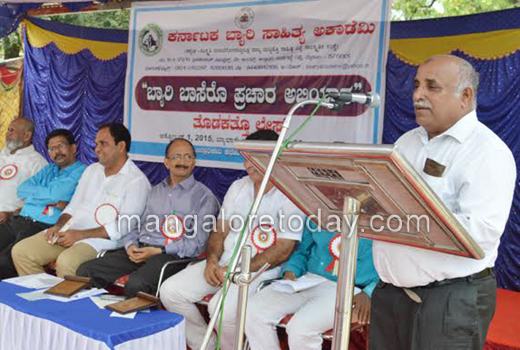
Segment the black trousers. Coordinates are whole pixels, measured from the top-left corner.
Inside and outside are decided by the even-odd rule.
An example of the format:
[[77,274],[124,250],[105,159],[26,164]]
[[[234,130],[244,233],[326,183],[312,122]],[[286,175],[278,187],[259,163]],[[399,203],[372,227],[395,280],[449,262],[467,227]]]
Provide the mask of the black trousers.
[[11,251],[14,245],[20,241],[50,227],[51,225],[35,221],[25,217],[15,215],[10,218],[4,223],[0,225],[0,280],[17,276],[17,272],[12,260]]
[[[131,261],[128,256],[124,248],[108,252],[102,257],[83,263],[78,269],[76,273],[79,276],[90,277],[94,285],[99,288],[105,288],[121,277],[130,274],[129,279],[125,286],[125,295],[132,297],[140,291],[155,295],[158,285],[158,281],[162,267],[167,262],[174,260],[178,260],[181,258],[167,254],[161,254],[153,256],[148,259],[143,263],[137,264]],[[178,263],[168,266],[163,277],[163,281],[186,267],[187,263]]]
[[450,280],[446,284],[414,288],[410,289],[422,298],[422,303],[415,302],[402,289],[386,283],[380,282],[374,291],[372,297],[370,335],[370,350],[480,350],[484,348],[488,328],[495,311],[496,301],[496,280],[494,274],[479,278],[470,277]]

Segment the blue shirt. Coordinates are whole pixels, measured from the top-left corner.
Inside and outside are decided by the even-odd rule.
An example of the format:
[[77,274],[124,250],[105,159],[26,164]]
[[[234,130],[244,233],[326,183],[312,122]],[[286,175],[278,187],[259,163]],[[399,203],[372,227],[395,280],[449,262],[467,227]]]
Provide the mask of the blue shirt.
[[26,201],[19,215],[41,222],[52,225],[56,223],[62,211],[55,207],[50,207],[50,205],[63,201],[70,202],[79,180],[87,166],[77,160],[75,163],[60,171],[59,165],[52,163],[47,165],[35,175],[25,181],[18,187],[17,192],[18,197]]
[[[329,243],[338,234],[330,232],[318,230],[317,225],[309,219],[311,231],[306,223],[304,228],[302,240],[295,251],[292,254],[282,269],[281,276],[287,271],[292,271],[298,278],[304,275],[308,272],[316,274],[337,282],[337,276],[333,276],[331,267],[334,259],[329,250]],[[372,258],[372,241],[366,239],[360,238],[358,248],[357,267],[355,281],[355,286],[361,289],[370,297],[379,279]]]

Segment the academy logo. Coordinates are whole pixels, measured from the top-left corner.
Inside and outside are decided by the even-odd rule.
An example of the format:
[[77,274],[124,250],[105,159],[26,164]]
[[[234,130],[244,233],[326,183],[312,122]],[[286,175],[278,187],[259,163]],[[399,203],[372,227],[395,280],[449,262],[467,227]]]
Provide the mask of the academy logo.
[[254,13],[252,9],[248,7],[243,7],[245,8],[240,9],[236,15],[235,18],[235,23],[238,28],[242,29],[246,29],[250,27],[253,23],[254,19]]
[[139,46],[141,50],[145,55],[149,56],[153,56],[160,52],[161,48],[162,48],[163,34],[161,29],[158,25],[154,24],[149,24],[141,30],[139,41]]

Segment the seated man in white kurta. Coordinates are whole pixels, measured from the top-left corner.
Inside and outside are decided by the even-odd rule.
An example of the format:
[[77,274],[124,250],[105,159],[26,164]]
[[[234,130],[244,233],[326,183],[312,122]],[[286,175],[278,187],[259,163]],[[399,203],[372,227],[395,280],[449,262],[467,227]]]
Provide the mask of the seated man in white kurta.
[[[14,246],[12,252],[13,261],[17,271],[20,276],[44,272],[44,266],[56,260],[56,272],[59,277],[75,274],[78,267],[84,262],[95,258],[100,250],[112,250],[121,246],[123,237],[135,228],[138,220],[120,219],[121,216],[140,216],[144,210],[148,194],[151,188],[149,181],[141,171],[128,157],[131,140],[129,131],[121,124],[111,123],[101,127],[97,133],[95,151],[100,161],[89,166],[82,175],[71,201],[61,215],[55,226],[22,241]],[[69,219],[73,225],[62,230],[65,224],[69,225]]]
[[32,138],[34,131],[34,124],[28,119],[20,117],[13,120],[10,124],[7,131],[5,142],[5,146],[0,153],[0,224],[7,222],[8,219],[22,208],[24,201],[17,196],[17,189],[19,185],[42,169],[47,163],[44,157],[35,150],[32,144]]

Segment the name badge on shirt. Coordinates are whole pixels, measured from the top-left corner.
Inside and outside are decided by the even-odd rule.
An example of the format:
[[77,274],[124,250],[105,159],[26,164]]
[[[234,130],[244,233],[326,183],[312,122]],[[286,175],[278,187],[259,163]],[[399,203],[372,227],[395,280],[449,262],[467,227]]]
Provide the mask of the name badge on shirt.
[[443,174],[446,168],[447,167],[429,158],[427,158],[424,167],[423,171],[427,174],[431,176],[438,177],[442,177]]
[[16,165],[14,164],[8,164],[0,169],[0,179],[3,180],[9,180],[13,178],[17,175],[18,171],[18,169]]

